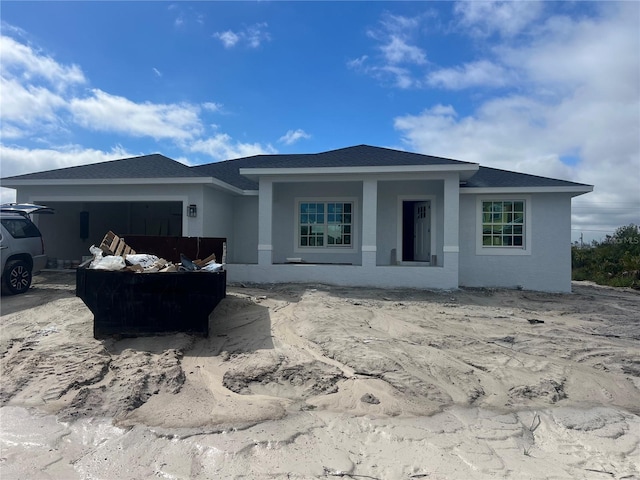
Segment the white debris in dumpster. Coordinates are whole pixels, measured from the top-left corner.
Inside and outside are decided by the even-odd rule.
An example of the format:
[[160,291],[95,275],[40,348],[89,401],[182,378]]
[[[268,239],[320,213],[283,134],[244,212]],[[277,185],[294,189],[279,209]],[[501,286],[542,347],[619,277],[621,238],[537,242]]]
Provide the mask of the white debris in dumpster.
[[125,261],[133,265],[139,265],[144,268],[148,268],[153,266],[160,260],[158,256],[147,254],[129,254],[125,256]]
[[220,264],[213,261],[202,267],[202,270],[212,272],[216,272],[220,271],[224,269],[224,264]]
[[181,262],[177,264],[171,263],[164,259],[151,254],[140,254],[134,253],[119,255],[105,255],[105,251],[101,248],[95,247],[93,244],[89,249],[93,256],[93,258],[87,268],[94,269],[116,271],[128,271],[138,273],[193,271],[218,272],[224,270],[224,264],[216,263],[216,259],[214,253],[202,260],[196,260],[192,261],[181,253]]
[[114,271],[121,270],[127,266],[123,258],[119,256],[113,256],[109,255],[111,256],[106,256],[99,259],[95,259],[91,264],[90,268],[94,269]]

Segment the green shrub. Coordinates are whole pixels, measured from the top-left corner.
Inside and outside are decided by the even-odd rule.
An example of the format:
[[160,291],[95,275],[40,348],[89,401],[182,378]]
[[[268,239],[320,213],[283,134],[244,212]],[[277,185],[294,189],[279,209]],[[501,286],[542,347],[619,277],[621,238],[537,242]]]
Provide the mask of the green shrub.
[[640,285],[640,230],[638,226],[632,224],[618,228],[612,236],[607,235],[601,243],[594,241],[590,246],[584,247],[577,245],[572,245],[572,279],[577,280],[589,280],[603,285],[636,287]]

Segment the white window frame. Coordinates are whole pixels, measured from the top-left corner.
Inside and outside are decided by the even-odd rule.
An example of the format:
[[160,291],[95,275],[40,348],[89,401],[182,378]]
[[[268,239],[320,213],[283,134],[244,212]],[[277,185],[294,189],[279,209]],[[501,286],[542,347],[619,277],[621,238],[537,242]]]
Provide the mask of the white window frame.
[[[513,256],[522,255],[531,255],[532,247],[532,201],[530,195],[521,195],[517,194],[505,195],[479,195],[476,199],[476,229],[475,233],[476,239],[476,255],[493,255],[497,256],[504,255],[509,255]],[[482,209],[483,203],[489,201],[501,202],[506,201],[520,201],[524,202],[524,211],[523,246],[487,246],[483,245],[483,213]]]
[[[359,233],[359,213],[357,197],[297,197],[294,203],[294,252],[299,253],[355,253],[357,249]],[[352,203],[352,220],[351,224],[352,230],[352,241],[350,246],[345,246],[327,245],[320,247],[304,247],[299,245],[300,219],[300,203]],[[326,237],[327,232],[325,232],[325,241]]]

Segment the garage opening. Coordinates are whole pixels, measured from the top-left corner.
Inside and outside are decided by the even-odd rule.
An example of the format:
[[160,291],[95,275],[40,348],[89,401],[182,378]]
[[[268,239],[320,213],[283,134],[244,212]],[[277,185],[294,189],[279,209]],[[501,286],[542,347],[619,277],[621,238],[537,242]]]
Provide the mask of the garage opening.
[[133,201],[89,202],[56,202],[44,201],[40,203],[55,209],[55,214],[38,218],[38,225],[43,234],[46,252],[52,258],[77,260],[89,254],[89,247],[100,243],[106,233],[110,230],[122,235],[182,236],[183,207],[180,201],[137,202]]

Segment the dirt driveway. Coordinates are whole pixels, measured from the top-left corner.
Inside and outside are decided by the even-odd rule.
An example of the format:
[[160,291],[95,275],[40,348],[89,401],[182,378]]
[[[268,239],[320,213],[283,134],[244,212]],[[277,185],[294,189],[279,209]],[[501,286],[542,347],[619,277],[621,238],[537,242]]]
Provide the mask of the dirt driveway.
[[229,286],[228,296],[211,315],[208,339],[181,335],[96,341],[92,336],[92,314],[76,296],[74,274],[49,272],[36,277],[33,288],[25,295],[2,298],[0,342],[1,387],[0,478],[325,478],[334,477],[395,479],[404,478],[640,478],[640,295],[635,291],[575,283],[573,294],[477,289],[447,292],[358,289],[317,285]]

